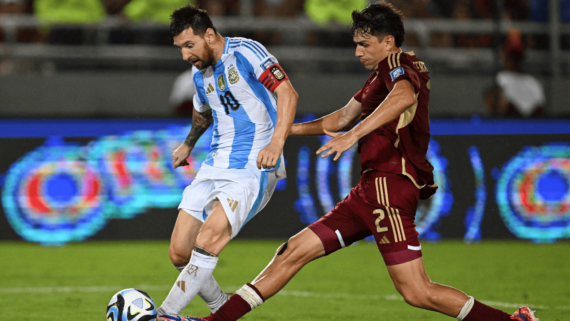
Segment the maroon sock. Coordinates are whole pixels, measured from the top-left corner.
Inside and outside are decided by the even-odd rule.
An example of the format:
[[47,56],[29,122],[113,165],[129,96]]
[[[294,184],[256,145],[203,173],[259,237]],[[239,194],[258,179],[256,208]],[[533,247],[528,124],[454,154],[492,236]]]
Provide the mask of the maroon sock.
[[[252,310],[251,306],[238,294],[233,294],[230,298],[218,311],[211,315],[204,318],[208,321],[235,321]],[[253,284],[247,283],[249,287],[256,291],[257,294],[265,301],[265,300],[259,291]]]
[[500,310],[493,308],[482,303],[476,300],[470,312],[462,321],[513,321],[508,314]]

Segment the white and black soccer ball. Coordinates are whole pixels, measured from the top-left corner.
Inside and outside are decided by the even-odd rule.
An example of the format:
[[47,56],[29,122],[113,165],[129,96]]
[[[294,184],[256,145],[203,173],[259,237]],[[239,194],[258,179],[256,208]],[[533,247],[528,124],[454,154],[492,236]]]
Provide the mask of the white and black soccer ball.
[[107,307],[106,317],[107,321],[156,321],[157,315],[156,305],[150,296],[143,291],[133,288],[122,290],[114,295],[110,301]]

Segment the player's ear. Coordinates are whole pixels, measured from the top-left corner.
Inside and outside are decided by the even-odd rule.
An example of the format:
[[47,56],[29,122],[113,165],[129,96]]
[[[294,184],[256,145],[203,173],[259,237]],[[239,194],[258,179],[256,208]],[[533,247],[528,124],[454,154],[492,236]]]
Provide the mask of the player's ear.
[[208,28],[205,32],[204,34],[204,38],[208,44],[212,44],[215,38],[215,33],[213,29],[212,28]]
[[384,40],[385,44],[387,47],[387,49],[393,49],[391,48],[395,46],[395,40],[394,36],[391,35],[387,35]]
[[390,35],[387,35],[386,38],[386,45],[389,47],[393,47],[395,42],[394,36]]

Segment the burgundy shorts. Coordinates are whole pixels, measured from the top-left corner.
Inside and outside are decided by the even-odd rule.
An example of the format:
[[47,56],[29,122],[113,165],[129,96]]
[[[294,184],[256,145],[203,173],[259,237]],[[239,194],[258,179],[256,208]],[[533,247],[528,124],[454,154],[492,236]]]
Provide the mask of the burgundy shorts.
[[422,256],[418,233],[415,228],[415,215],[419,197],[419,191],[407,177],[400,175],[375,171],[370,171],[363,174],[359,183],[344,200],[337,204],[334,209],[309,227],[322,240],[327,255],[339,249],[347,246],[368,236],[373,235],[386,264],[393,265],[409,262]]

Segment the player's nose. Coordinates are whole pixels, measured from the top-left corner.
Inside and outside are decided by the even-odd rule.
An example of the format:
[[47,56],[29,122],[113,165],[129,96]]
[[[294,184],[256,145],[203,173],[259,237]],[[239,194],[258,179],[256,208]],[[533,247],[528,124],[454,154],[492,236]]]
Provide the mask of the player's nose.
[[363,56],[363,52],[357,45],[357,48],[355,50],[355,56],[360,58],[361,57]]
[[182,50],[182,52],[183,60],[188,61],[189,61],[192,56],[187,50]]

